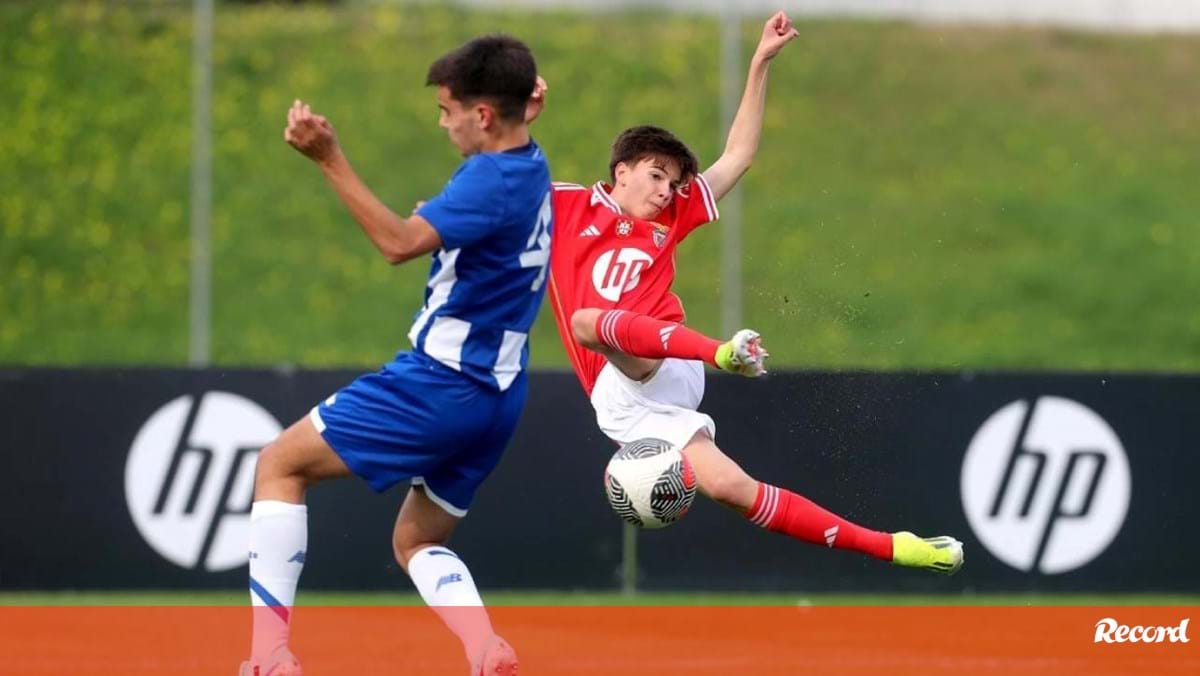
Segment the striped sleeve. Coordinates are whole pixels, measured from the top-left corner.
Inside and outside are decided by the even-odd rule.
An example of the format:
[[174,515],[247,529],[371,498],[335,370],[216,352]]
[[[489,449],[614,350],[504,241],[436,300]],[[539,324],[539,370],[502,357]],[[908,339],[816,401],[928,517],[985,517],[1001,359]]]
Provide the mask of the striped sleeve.
[[590,189],[582,185],[574,183],[554,181],[552,184],[553,191],[585,191]]
[[697,175],[694,179],[676,193],[673,202],[675,216],[673,225],[681,231],[680,240],[693,230],[702,225],[719,219],[719,212],[716,201],[709,185],[702,175]]

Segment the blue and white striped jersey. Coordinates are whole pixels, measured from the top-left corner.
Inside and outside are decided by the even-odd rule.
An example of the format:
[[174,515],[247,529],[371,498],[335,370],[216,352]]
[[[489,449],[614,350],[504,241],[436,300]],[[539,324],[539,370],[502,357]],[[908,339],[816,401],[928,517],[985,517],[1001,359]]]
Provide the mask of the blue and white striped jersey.
[[434,253],[422,311],[418,313],[408,336],[415,350],[503,392],[528,365],[528,334],[544,295],[550,249],[552,221],[549,168],[542,150],[532,140],[528,145],[500,153],[485,153],[469,156],[457,170],[443,191],[417,210],[440,234],[443,247]]

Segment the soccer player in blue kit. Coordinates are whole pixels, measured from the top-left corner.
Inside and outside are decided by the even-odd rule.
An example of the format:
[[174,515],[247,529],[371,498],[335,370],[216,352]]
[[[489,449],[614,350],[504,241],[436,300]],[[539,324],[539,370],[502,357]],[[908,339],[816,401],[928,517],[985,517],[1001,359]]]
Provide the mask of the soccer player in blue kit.
[[550,176],[546,158],[530,137],[525,114],[537,80],[535,61],[525,44],[508,36],[477,37],[432,63],[426,83],[436,87],[441,126],[465,159],[442,192],[404,218],[387,208],[360,180],[341,151],[330,123],[298,100],[289,111],[285,140],[315,163],[380,253],[393,265],[433,254],[424,303],[408,334],[413,350],[399,353],[378,372],[363,375],[325,400],[264,448],[258,460],[250,535],[250,589],[255,618],[250,660],[241,664],[241,676],[295,676],[302,671],[288,645],[288,632],[298,581],[307,549],[306,488],[324,480],[356,474],[379,492],[407,479],[412,483],[399,511],[392,538],[395,556],[425,600],[461,640],[473,676],[517,673],[514,649],[494,633],[467,565],[445,545],[459,519],[466,514],[476,490],[497,463],[516,426],[526,397],[529,331],[544,295],[551,234]]

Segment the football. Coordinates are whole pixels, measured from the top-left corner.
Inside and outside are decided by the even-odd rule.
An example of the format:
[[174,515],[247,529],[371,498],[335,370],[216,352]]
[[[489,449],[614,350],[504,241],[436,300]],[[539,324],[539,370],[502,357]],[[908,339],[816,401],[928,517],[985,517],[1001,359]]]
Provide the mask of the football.
[[667,442],[659,439],[642,439],[624,444],[611,458],[605,472],[605,488],[610,505],[624,521],[645,528],[661,528],[677,521],[688,512],[696,494],[696,480],[691,464],[683,454]]

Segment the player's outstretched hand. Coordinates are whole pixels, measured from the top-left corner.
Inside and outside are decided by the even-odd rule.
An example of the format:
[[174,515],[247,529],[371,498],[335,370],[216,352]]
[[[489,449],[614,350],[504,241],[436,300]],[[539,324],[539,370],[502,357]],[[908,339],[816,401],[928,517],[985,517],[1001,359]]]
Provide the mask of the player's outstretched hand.
[[312,113],[310,106],[297,99],[288,111],[287,126],[284,131],[284,138],[287,143],[312,160],[319,163],[328,162],[338,151],[338,145],[333,127],[324,116]]
[[764,61],[774,58],[783,48],[789,42],[797,38],[799,34],[789,17],[783,11],[779,11],[767,20],[764,26],[760,41],[755,54]]
[[548,85],[545,79],[541,75],[537,76],[535,87],[527,103],[525,115],[525,120],[526,124],[532,123],[544,109],[546,93],[548,92]]

